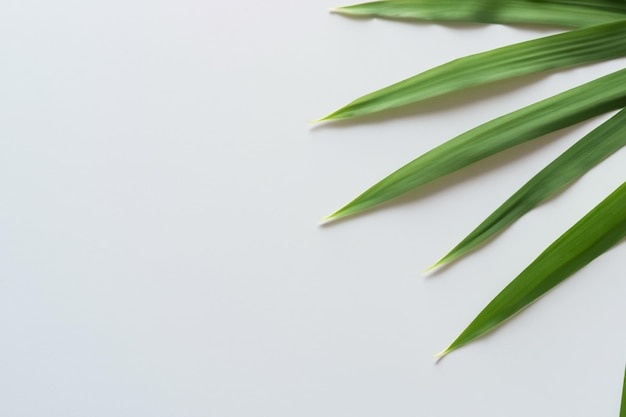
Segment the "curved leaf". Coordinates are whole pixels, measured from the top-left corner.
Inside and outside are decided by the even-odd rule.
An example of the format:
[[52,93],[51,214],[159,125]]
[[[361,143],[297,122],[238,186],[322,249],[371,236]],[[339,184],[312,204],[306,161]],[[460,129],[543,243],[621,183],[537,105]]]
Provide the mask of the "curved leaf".
[[544,201],[557,193],[610,155],[626,145],[626,109],[624,109],[588,134],[536,175],[507,200],[460,243],[433,266],[429,270],[458,259],[477,247]]
[[367,190],[345,206],[323,219],[323,221],[336,219],[361,212],[390,200],[418,187],[494,154],[545,134],[574,124],[606,112],[626,107],[626,68],[595,80],[495,119],[466,132],[429,151],[391,174]]
[[467,22],[512,24],[523,23],[553,25],[576,28],[601,24],[624,19],[626,10],[603,7],[596,2],[572,3],[553,1],[509,0],[388,0],[364,3],[332,9],[333,12],[346,15],[391,18],[414,19],[432,21]]
[[615,245],[626,236],[626,181],[551,245],[489,303],[449,347],[436,356],[441,357],[487,333],[526,307],[538,298]]
[[552,69],[563,68],[626,56],[626,21],[619,21],[577,30],[511,45],[458,59],[426,71],[417,75],[359,98],[327,116],[318,121],[345,119],[391,109],[467,88],[506,79]]

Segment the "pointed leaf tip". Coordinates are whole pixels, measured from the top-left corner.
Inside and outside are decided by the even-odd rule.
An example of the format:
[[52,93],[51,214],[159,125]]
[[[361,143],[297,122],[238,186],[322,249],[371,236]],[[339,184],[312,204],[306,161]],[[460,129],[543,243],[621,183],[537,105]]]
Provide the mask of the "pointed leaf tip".
[[333,219],[329,216],[328,216],[321,218],[318,222],[318,226],[322,226],[332,221]]
[[[624,107],[626,103],[626,68],[615,72],[484,123],[434,148],[405,165],[370,187],[332,215],[337,218],[351,216],[381,205],[426,184],[459,170],[504,150],[601,114]],[[455,259],[452,254],[448,261]]]
[[446,259],[444,258],[441,259],[427,268],[423,271],[424,274],[428,274],[434,271],[443,266],[448,262],[444,260]]
[[327,121],[334,120],[334,118],[333,116],[335,112],[334,112],[315,120],[316,124],[318,122],[322,122]]
[[341,209],[338,210],[320,219],[320,225],[329,223],[336,220],[341,218],[344,217],[341,213]]
[[437,267],[437,265],[435,264],[433,265],[432,265],[422,271],[422,274],[428,276],[433,272],[434,272]]
[[492,300],[476,317],[455,340],[447,350],[453,350],[461,347],[492,331],[528,306],[624,239],[626,234],[626,181],[612,193],[557,239],[546,249]]
[[440,360],[452,351],[449,346],[448,348],[447,348],[441,352],[434,355],[433,354],[433,358],[437,360],[437,361]]
[[[626,34],[626,20],[594,25],[579,29],[518,43],[463,57],[438,66],[355,99],[325,118],[329,120],[347,119],[364,116],[405,106],[448,94],[490,83],[551,70],[563,69],[590,63],[610,60],[626,56],[626,45],[623,41]],[[349,5],[341,14],[364,15]]]

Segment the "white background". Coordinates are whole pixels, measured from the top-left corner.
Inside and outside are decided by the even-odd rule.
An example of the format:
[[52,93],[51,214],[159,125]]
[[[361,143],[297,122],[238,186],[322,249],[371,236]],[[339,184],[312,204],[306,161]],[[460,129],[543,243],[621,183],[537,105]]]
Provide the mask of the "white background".
[[434,25],[344,18],[327,12],[333,1],[110,0],[106,1],[3,0],[0,19],[0,413],[1,417],[77,416],[215,417],[478,416],[617,416],[626,355],[624,243],[617,246],[494,333],[434,363],[432,355],[447,346],[484,305],[551,242],[626,179],[626,153],[622,150],[557,197],[533,211],[484,248],[439,274],[426,278],[420,272],[441,256],[526,180],[598,123],[598,119],[518,147],[429,186],[413,197],[332,226],[318,227],[316,222],[389,173],[439,143],[487,120],[624,66],[622,61],[530,77],[434,101],[422,107],[353,123],[313,126],[305,124],[361,95],[456,57],[550,33],[547,29],[470,25]]

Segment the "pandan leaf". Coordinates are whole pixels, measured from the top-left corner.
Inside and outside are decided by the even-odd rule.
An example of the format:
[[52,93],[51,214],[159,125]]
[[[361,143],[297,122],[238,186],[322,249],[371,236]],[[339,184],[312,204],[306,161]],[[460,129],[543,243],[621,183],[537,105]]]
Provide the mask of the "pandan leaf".
[[606,158],[621,148],[626,145],[626,108],[588,134],[536,175],[507,200],[460,243],[433,266],[429,270],[453,261],[463,256],[493,236],[541,203],[557,193]]
[[573,3],[554,1],[513,0],[389,0],[371,2],[335,8],[331,11],[344,15],[425,20],[429,21],[468,22],[508,24],[543,24],[577,28],[601,24],[625,19],[626,7],[619,8],[623,3],[617,4],[617,8],[599,5],[595,2],[583,2]]
[[361,212],[388,201],[420,186],[458,170],[482,159],[519,144],[609,111],[626,107],[626,68],[595,80],[495,119],[466,132],[429,151],[391,174],[367,190],[345,206],[323,219],[323,221],[336,219]]
[[626,237],[626,182],[625,182],[552,244],[491,301],[449,347],[436,356],[441,357],[487,333],[526,307],[548,291],[582,268]]
[[458,59],[426,71],[417,75],[359,98],[338,110],[318,121],[345,119],[369,114],[395,108],[471,87],[520,76],[549,70],[574,66],[626,56],[626,20],[581,29],[507,46]]
[[626,12],[626,1],[622,0],[531,0],[534,2],[540,2],[549,1],[555,3],[585,6],[600,9],[618,12]]

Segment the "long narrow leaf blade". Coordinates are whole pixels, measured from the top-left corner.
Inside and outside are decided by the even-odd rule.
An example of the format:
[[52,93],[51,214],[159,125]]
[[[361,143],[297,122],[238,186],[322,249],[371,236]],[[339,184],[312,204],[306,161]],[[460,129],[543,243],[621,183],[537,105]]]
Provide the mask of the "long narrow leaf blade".
[[526,307],[548,291],[582,268],[626,237],[626,182],[625,182],[551,245],[487,305],[451,345],[438,356],[442,356],[472,341],[490,331]]
[[620,21],[577,30],[511,45],[458,59],[426,71],[417,75],[359,98],[320,120],[335,120],[355,117],[395,108],[456,91],[501,80],[548,70],[568,67],[626,56],[626,21]]
[[555,1],[505,0],[385,0],[365,3],[331,9],[335,13],[354,16],[413,19],[446,22],[467,22],[513,24],[523,23],[553,25],[577,28],[601,24],[625,19],[626,8],[622,12],[604,8],[595,4],[569,4]]
[[323,221],[336,219],[361,212],[388,201],[429,182],[444,176],[494,154],[540,136],[577,123],[606,112],[626,107],[626,68],[595,80],[495,119],[479,126],[456,137],[431,150],[397,170],[367,190],[345,206],[323,219]]
[[624,109],[588,134],[536,175],[507,200],[453,249],[434,265],[429,270],[453,261],[468,253],[534,208],[541,203],[557,193],[569,184],[583,175],[593,167],[621,148],[626,145],[626,109]]

